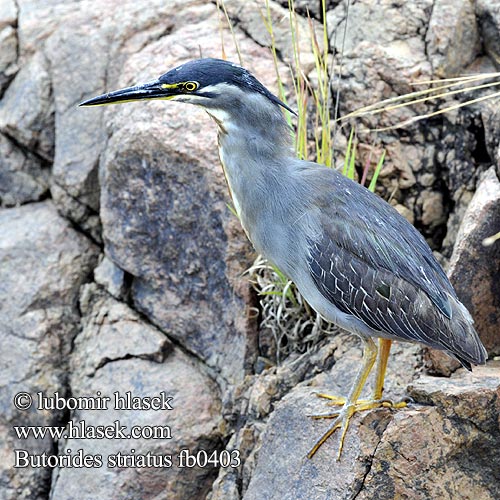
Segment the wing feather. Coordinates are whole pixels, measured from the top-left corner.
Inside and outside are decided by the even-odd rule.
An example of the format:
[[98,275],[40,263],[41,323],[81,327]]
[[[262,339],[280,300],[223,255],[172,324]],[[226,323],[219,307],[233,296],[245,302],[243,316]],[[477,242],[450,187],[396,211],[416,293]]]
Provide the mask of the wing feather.
[[[333,241],[341,248],[359,259],[351,264],[359,267],[351,272],[361,272],[361,267],[366,264],[376,270],[382,269],[412,284],[425,292],[430,299],[446,317],[451,318],[452,309],[449,297],[456,298],[456,294],[447,277],[422,235],[393,208],[379,197],[333,170],[329,169],[315,169],[310,181],[318,184],[314,204],[320,219],[320,233],[316,241]],[[304,176],[311,175],[311,169],[305,169]]]
[[[423,342],[428,345],[443,347],[442,342],[435,337],[436,333],[444,330],[443,321],[448,319],[438,312],[436,307],[423,291],[392,273],[384,269],[374,269],[370,264],[331,241],[310,243],[308,264],[310,272],[316,285],[325,297],[343,312],[359,319],[375,332],[381,332],[392,337],[404,340]],[[382,295],[376,290],[382,282],[391,290],[388,298]]]
[[[307,163],[300,174],[304,183],[305,212],[300,220],[304,227],[308,252],[307,264],[310,275],[323,296],[341,311],[358,319],[370,328],[377,335],[418,342],[445,350],[459,359],[464,366],[470,369],[471,363],[485,363],[487,353],[473,326],[473,320],[458,299],[450,282],[424,239],[416,229],[382,199],[332,169],[313,167]],[[311,191],[316,193],[313,199],[307,197]]]

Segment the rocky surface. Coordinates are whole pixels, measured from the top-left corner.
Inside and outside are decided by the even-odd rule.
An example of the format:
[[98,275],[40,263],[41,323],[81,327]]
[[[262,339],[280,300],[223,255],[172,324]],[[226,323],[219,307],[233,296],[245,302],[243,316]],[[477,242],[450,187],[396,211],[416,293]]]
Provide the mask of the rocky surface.
[[[476,369],[473,376],[462,369],[449,380],[426,376],[421,377],[412,384],[409,392],[415,401],[405,409],[394,411],[386,409],[372,410],[355,417],[345,442],[345,450],[340,461],[335,460],[339,437],[329,439],[310,461],[305,456],[314,442],[326,428],[328,423],[308,418],[310,414],[326,412],[322,401],[312,399],[310,387],[299,386],[289,393],[276,407],[263,434],[258,463],[244,497],[245,500],[267,498],[303,499],[354,498],[372,499],[413,498],[417,499],[440,498],[450,499],[463,498],[495,499],[500,493],[497,479],[499,466],[496,450],[500,439],[498,394],[500,389],[500,367],[498,363]],[[338,375],[351,371],[354,365],[343,358],[332,370],[330,380],[321,382],[315,389],[339,391]],[[400,356],[393,361],[408,374],[408,358]]]
[[[457,242],[450,262],[449,275],[457,293],[474,318],[476,328],[481,334],[482,341],[489,352],[494,356],[500,355],[500,338],[499,334],[500,316],[500,244],[485,244],[485,240],[500,226],[500,184],[493,166],[480,178],[478,188],[467,209],[457,237]],[[458,362],[439,352],[428,349],[433,371],[447,376],[459,366]]]
[[21,148],[13,141],[7,137],[0,134],[0,206],[5,207],[10,207],[31,202],[39,201],[47,197],[49,190],[49,186],[50,170],[44,162],[34,154]]
[[492,231],[500,227],[500,183],[492,166],[480,179],[477,191],[468,207],[458,234],[453,256],[451,258],[449,271],[451,281],[462,301],[471,313],[475,320],[477,329],[481,332],[483,342],[488,351],[494,355],[500,355],[500,338],[499,334],[500,314],[500,244],[486,244],[485,240],[493,235]]
[[20,392],[31,393],[35,399],[37,393],[52,394],[57,391],[62,397],[68,392],[68,358],[72,348],[72,342],[77,333],[80,316],[76,305],[80,286],[90,279],[92,269],[97,259],[98,249],[86,238],[74,230],[67,221],[58,215],[52,203],[46,202],[0,211],[0,334],[2,347],[0,351],[0,456],[0,489],[2,498],[40,498],[48,494],[51,471],[47,468],[31,468],[13,469],[15,449],[28,450],[32,453],[53,453],[55,444],[49,439],[16,439],[12,425],[60,425],[64,418],[63,411],[36,411],[34,407],[29,411],[16,410],[13,404],[14,395]]
[[[215,126],[201,110],[176,103],[155,102],[93,109],[77,108],[78,102],[93,95],[156,77],[177,64],[200,55],[238,59],[232,36],[214,2],[200,0],[134,1],[3,0],[0,4],[0,400],[0,498],[8,500],[141,498],[217,500],[395,498],[493,499],[500,497],[497,452],[499,445],[499,366],[495,361],[466,373],[441,353],[426,351],[427,368],[450,378],[424,376],[424,360],[419,346],[394,344],[385,387],[387,398],[413,397],[414,402],[401,411],[375,410],[354,416],[340,463],[335,460],[339,436],[330,438],[311,461],[305,455],[329,424],[308,415],[328,411],[325,401],[314,396],[319,390],[345,396],[362,356],[357,340],[343,333],[325,339],[305,354],[293,353],[278,366],[262,358],[258,337],[256,301],[243,274],[255,257],[229,207],[224,178],[218,163]],[[358,170],[387,150],[377,190],[421,230],[444,263],[451,254],[450,274],[458,292],[471,312],[491,357],[498,356],[499,243],[484,247],[483,239],[499,232],[500,124],[497,101],[486,101],[398,129],[368,134],[365,128],[392,126],[447,105],[431,101],[351,122],[358,128]],[[346,24],[346,2],[328,1],[326,18],[331,54],[344,56],[332,59],[332,105],[340,82],[340,114],[414,89],[413,82],[499,69],[500,10],[492,0],[419,0],[412,2],[361,0],[351,4]],[[244,63],[270,89],[277,90],[263,1],[225,0]],[[162,392],[173,398],[173,411],[64,409],[16,411],[12,396],[21,391],[75,397],[132,393],[136,396],[153,396]],[[171,429],[170,439],[16,438],[13,425],[61,426],[67,429],[83,421],[90,425],[160,426]],[[13,468],[14,448],[57,456],[81,453],[103,456],[103,467]],[[285,1],[270,2],[280,70],[293,103],[287,65],[294,62]],[[318,1],[298,1],[301,65],[313,84],[316,80],[307,10],[314,16],[314,29],[320,35],[322,14]],[[186,448],[193,452],[236,452],[242,460],[240,466],[179,468],[176,458]],[[117,454],[172,456],[172,467],[107,467],[107,458]],[[337,163],[342,160],[350,129],[346,124],[337,133]]]
[[[316,393],[325,393],[342,396],[347,393],[359,366],[361,350],[357,340],[350,335],[339,334],[313,355],[296,359],[289,364],[268,371],[256,380],[246,392],[236,395],[236,401],[243,399],[240,407],[244,416],[237,419],[244,424],[231,440],[228,446],[238,448],[247,458],[240,478],[235,477],[234,471],[222,470],[210,499],[238,498],[232,491],[237,490],[238,478],[243,484],[244,498],[330,498],[344,498],[341,492],[353,493],[359,485],[388,416],[385,410],[356,417],[346,439],[345,448],[335,481],[332,481],[332,468],[336,463],[338,438],[332,438],[323,445],[312,460],[305,458],[315,442],[326,431],[329,420],[314,420],[309,417],[314,414],[324,414],[333,411]],[[405,395],[405,387],[416,374],[421,361],[418,346],[400,344],[395,346],[389,367],[385,394],[397,400]],[[370,394],[368,385],[362,396]]]
[[[52,84],[49,73],[48,62],[43,53],[37,52],[30,60],[18,73],[6,91],[0,104],[0,131],[5,135],[10,137],[17,143],[47,161],[52,161],[54,156],[54,103],[52,97]],[[31,77],[37,75],[36,79]]]
[[[164,334],[146,322],[126,305],[108,296],[93,285],[88,285],[83,291],[81,301],[82,312],[85,316],[82,332],[77,337],[71,359],[71,388],[73,398],[97,394],[114,401],[116,391],[124,398],[128,392],[135,397],[156,397],[161,394],[172,399],[165,411],[137,409],[124,410],[110,406],[108,411],[96,410],[77,410],[71,413],[71,421],[77,426],[83,420],[87,426],[112,425],[116,420],[130,433],[134,425],[164,433],[162,439],[68,439],[58,444],[61,452],[82,450],[85,455],[102,457],[104,466],[84,469],[60,468],[52,479],[51,496],[56,499],[137,497],[148,498],[202,498],[210,489],[218,469],[211,467],[177,467],[179,453],[184,447],[194,454],[203,449],[209,454],[221,447],[221,426],[220,403],[216,387],[200,366],[170,342]],[[131,457],[152,456],[164,459],[162,467],[127,467],[119,464],[119,455]],[[82,494],[82,482],[89,485]]]

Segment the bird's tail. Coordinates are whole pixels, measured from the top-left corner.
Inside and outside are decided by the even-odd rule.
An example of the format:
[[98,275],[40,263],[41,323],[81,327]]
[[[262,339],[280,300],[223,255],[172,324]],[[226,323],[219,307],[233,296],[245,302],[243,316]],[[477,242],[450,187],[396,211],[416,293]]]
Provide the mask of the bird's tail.
[[446,345],[446,350],[452,355],[458,359],[464,367],[471,371],[471,364],[478,365],[483,364],[487,361],[488,354],[479,337],[474,327],[474,322],[469,312],[463,304],[454,297],[449,296],[449,300],[452,312],[449,322],[451,333],[446,342],[442,343]]

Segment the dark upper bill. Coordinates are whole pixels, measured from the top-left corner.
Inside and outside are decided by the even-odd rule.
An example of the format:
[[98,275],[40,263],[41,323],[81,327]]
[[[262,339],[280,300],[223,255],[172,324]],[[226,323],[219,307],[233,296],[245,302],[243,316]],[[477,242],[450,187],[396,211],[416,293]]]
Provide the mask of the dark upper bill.
[[79,106],[95,106],[134,101],[159,98],[167,99],[178,94],[174,86],[167,87],[157,80],[155,81],[122,89],[97,96],[79,103]]

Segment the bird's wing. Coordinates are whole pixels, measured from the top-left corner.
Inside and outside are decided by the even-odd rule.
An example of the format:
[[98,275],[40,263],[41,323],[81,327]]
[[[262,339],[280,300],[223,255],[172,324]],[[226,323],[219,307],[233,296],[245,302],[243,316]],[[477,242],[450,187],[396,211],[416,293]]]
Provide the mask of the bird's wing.
[[[321,293],[342,311],[358,318],[374,330],[383,331],[400,338],[434,344],[436,339],[432,334],[432,330],[436,325],[421,325],[425,318],[422,310],[416,311],[417,307],[435,307],[449,320],[452,314],[451,297],[456,297],[452,287],[422,236],[390,206],[364,188],[331,170],[327,174],[323,169],[312,178],[321,183],[314,209],[319,216],[320,223],[315,235],[308,240],[308,264],[310,272]],[[423,293],[430,301],[423,300]]]
[[[340,310],[359,319],[375,332],[379,331],[398,338],[422,342],[432,346],[436,344],[432,334],[435,328],[424,328],[419,320],[422,314],[415,314],[422,305],[422,291],[394,274],[383,269],[377,269],[349,251],[330,240],[321,242],[310,242],[308,264],[311,275],[321,293]],[[427,306],[432,304],[427,300]]]

